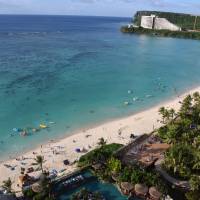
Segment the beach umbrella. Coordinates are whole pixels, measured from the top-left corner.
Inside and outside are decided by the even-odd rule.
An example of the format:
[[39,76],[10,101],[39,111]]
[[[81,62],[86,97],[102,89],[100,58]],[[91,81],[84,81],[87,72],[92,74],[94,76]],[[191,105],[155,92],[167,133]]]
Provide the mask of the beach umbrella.
[[18,181],[20,185],[23,185],[25,181],[25,175],[21,175],[18,177]]
[[75,150],[78,154],[79,153],[81,152],[80,148],[76,148]]
[[40,184],[38,183],[34,183],[31,187],[31,190],[32,188],[33,192],[38,193],[42,192],[42,188]]
[[68,161],[67,159],[63,161],[64,166],[65,165],[69,165],[70,164],[69,159]]
[[148,187],[144,185],[140,184],[136,184],[135,187],[135,191],[136,195],[141,196],[145,196],[148,192]]
[[131,183],[127,182],[122,182],[121,185],[121,189],[126,193],[131,193],[129,192],[133,191],[134,187]]
[[149,190],[150,197],[155,200],[159,200],[161,198],[162,194],[158,191],[156,187],[151,187]]

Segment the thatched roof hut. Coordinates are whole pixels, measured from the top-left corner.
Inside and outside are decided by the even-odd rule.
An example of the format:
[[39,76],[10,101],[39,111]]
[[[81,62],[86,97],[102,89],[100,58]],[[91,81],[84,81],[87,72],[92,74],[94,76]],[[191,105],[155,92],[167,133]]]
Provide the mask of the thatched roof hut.
[[148,187],[144,185],[140,184],[136,184],[135,187],[135,192],[137,196],[145,197],[147,195],[148,191]]
[[156,187],[151,187],[149,190],[149,194],[151,198],[151,199],[155,200],[159,200],[161,198],[162,194],[158,191]]
[[34,183],[31,187],[31,190],[32,188],[33,192],[38,193],[42,192],[42,188],[40,184],[38,183]]
[[134,187],[131,183],[127,182],[123,182],[120,184],[123,194],[128,195],[134,190]]

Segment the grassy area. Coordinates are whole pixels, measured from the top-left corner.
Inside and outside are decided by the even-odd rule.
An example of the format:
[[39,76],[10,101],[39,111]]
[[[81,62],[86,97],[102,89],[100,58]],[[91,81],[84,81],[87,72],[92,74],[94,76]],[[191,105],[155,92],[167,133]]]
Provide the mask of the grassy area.
[[196,32],[180,31],[161,30],[155,30],[147,29],[140,27],[137,28],[133,27],[129,28],[128,26],[123,26],[121,29],[121,30],[123,33],[140,34],[144,34],[154,36],[167,37],[178,38],[193,39],[200,40],[200,32]]
[[114,144],[103,145],[98,148],[93,150],[86,154],[80,157],[78,164],[79,167],[84,167],[88,165],[92,165],[92,164],[101,162],[102,163],[106,162],[108,158],[110,158],[113,154],[115,152],[124,145],[118,144],[112,143]]

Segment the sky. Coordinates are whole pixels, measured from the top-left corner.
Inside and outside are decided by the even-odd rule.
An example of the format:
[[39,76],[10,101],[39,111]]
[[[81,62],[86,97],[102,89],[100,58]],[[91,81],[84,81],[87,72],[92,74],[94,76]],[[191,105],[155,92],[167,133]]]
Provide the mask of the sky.
[[0,0],[0,14],[41,14],[64,15],[88,15],[99,16],[120,16],[131,17],[138,10],[156,10],[178,12],[196,14],[200,15],[200,0]]

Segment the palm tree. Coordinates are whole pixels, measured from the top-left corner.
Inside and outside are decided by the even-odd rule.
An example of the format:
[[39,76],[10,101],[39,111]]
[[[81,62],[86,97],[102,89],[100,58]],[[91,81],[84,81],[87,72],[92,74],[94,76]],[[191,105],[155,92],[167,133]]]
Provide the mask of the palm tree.
[[199,102],[200,98],[200,96],[199,92],[195,92],[193,95],[193,98],[195,102]]
[[172,107],[169,111],[170,116],[173,121],[174,118],[176,113],[174,109]]
[[164,108],[166,107],[162,107],[159,109],[159,113],[162,117],[162,123],[164,124],[166,119],[169,120],[170,116],[170,114],[168,110],[166,109]]
[[182,118],[184,118],[189,114],[190,114],[191,109],[192,105],[192,100],[193,100],[191,96],[192,95],[189,95],[183,100],[182,105],[180,110],[180,114]]
[[99,145],[100,146],[104,146],[107,142],[103,137],[101,138],[99,138],[98,146]]
[[40,166],[39,167],[42,172],[43,173],[44,173],[43,166],[44,161],[45,163],[44,157],[40,155],[38,155],[38,157],[37,155],[35,159],[34,159],[36,163],[33,164]]
[[3,183],[2,188],[6,190],[8,194],[9,193],[12,193],[12,182],[10,178],[6,179],[8,180],[3,181]]

